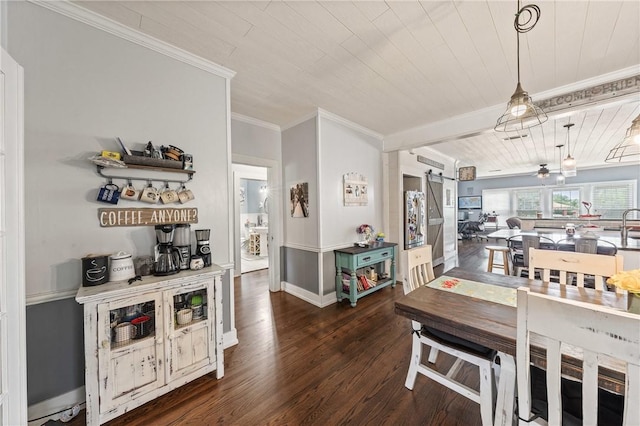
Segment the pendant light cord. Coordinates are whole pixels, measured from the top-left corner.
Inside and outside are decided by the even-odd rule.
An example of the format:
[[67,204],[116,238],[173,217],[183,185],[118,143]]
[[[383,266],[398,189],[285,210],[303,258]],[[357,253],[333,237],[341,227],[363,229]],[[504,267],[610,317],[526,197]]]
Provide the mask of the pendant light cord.
[[[519,0],[517,5],[518,9],[514,21],[514,25],[517,35],[517,69],[518,83],[520,83],[520,48],[519,37],[520,33],[526,33],[533,29],[539,20],[541,12],[539,7],[535,4],[527,5],[521,8],[520,7],[520,0]],[[521,15],[524,19],[520,22]]]

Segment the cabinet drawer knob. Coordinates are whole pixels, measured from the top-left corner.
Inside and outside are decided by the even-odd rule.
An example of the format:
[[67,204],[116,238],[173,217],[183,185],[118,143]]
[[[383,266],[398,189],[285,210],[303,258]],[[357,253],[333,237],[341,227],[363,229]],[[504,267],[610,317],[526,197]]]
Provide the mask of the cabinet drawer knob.
[[388,254],[388,252],[385,252],[380,255],[382,256],[387,256]]
[[361,260],[365,261],[365,262],[370,260],[372,258],[369,256],[364,258]]

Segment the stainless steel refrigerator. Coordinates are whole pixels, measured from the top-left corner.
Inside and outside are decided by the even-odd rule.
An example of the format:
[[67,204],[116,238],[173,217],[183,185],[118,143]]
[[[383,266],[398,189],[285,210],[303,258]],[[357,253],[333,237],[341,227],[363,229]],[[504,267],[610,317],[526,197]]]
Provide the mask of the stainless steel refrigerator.
[[414,247],[420,246],[424,244],[425,221],[425,195],[423,192],[415,191],[405,191],[404,225],[405,229],[404,246],[406,250]]

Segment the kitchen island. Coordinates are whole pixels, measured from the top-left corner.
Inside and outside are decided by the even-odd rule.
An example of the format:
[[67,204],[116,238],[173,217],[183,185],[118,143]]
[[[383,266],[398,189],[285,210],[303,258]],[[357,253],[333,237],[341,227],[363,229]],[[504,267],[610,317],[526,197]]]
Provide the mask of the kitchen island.
[[[632,232],[625,242],[621,240],[619,231],[608,231],[603,231],[589,232],[600,240],[609,242],[615,245],[618,250],[618,254],[622,255],[624,259],[624,270],[640,269],[640,234],[637,238]],[[545,228],[538,228],[531,230],[509,229],[504,229],[488,234],[486,238],[500,240],[509,238],[516,235],[525,234],[536,234],[550,238],[556,243],[563,239],[570,238],[563,229]],[[584,232],[578,230],[574,238],[584,238]]]

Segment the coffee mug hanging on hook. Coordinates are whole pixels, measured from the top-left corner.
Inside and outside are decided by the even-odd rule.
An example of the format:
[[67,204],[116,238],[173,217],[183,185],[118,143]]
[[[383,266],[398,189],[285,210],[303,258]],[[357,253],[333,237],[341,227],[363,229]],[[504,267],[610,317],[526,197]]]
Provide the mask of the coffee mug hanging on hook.
[[169,183],[165,181],[165,187],[163,191],[161,192],[160,197],[163,203],[164,204],[168,204],[173,203],[178,201],[178,196],[177,192],[169,187]]
[[126,186],[123,187],[121,193],[121,198],[131,200],[136,200],[140,199],[141,191],[137,189],[133,186],[132,181],[128,178]]
[[191,190],[187,189],[184,184],[183,184],[178,193],[178,197],[179,201],[183,204],[194,199],[195,198]]
[[159,198],[159,193],[158,189],[154,188],[151,181],[148,181],[148,186],[143,189],[142,192],[140,199],[142,201],[153,204],[157,203]]
[[117,204],[120,196],[120,191],[118,186],[114,184],[110,178],[108,183],[99,189],[99,192],[97,197],[97,201],[99,201],[111,204]]

